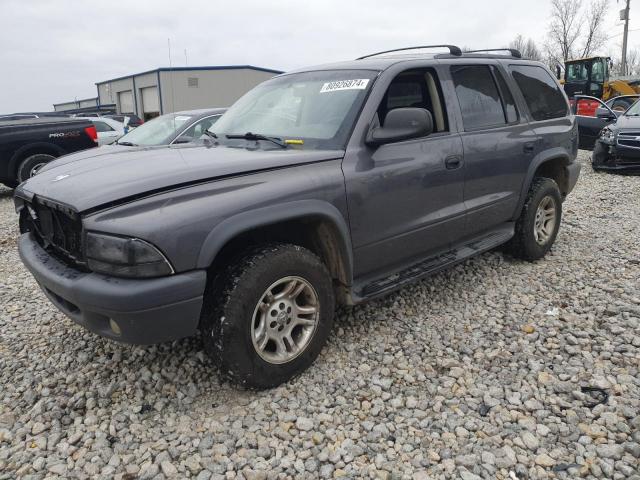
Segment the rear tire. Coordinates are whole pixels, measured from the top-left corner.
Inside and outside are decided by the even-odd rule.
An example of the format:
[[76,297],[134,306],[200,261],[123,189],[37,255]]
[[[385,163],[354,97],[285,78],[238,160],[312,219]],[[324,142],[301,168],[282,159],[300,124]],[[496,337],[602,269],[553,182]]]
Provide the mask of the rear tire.
[[516,223],[514,236],[507,244],[508,250],[514,257],[530,261],[534,261],[543,257],[551,249],[559,230],[561,220],[562,208],[561,195],[558,186],[554,180],[537,176],[533,181],[526,198],[521,214]]
[[272,244],[247,251],[215,278],[207,289],[201,322],[201,329],[206,350],[220,367],[221,373],[235,383],[253,389],[271,388],[287,381],[307,368],[319,354],[331,330],[334,314],[334,295],[331,278],[325,266],[316,255],[304,248],[288,244]]
[[55,159],[57,157],[47,154],[35,154],[29,156],[22,160],[18,167],[16,176],[19,184],[36,174],[38,169]]

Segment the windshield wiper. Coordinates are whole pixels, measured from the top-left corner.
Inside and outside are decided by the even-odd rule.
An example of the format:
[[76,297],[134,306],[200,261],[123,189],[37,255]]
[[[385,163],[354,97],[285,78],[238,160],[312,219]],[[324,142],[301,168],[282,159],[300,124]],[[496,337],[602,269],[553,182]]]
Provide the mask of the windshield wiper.
[[229,139],[233,139],[258,140],[262,140],[269,141],[283,148],[287,149],[287,144],[280,139],[276,137],[271,137],[260,134],[256,134],[249,132],[243,134],[226,134],[225,137]]
[[206,130],[202,133],[212,138],[216,139],[219,137],[213,132],[211,132],[207,130]]
[[125,141],[123,142],[116,141],[115,143],[118,145],[127,146],[139,146],[135,144],[130,142]]

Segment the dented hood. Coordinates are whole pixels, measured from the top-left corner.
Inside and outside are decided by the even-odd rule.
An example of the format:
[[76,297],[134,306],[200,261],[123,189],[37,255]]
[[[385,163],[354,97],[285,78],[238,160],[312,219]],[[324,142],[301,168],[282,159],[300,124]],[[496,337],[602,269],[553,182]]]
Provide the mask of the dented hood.
[[206,147],[205,146],[123,151],[82,156],[69,155],[56,162],[19,186],[15,196],[30,199],[34,194],[68,206],[79,212],[97,209],[103,206],[112,205],[177,187],[238,175],[338,158],[342,158],[344,151],[326,150],[268,149],[253,149],[222,146]]

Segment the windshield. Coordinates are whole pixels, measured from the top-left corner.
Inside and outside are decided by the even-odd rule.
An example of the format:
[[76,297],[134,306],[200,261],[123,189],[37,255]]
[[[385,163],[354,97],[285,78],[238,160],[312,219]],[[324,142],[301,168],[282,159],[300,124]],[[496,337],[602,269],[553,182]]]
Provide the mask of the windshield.
[[[295,145],[299,148],[322,149],[330,149],[343,148],[361,106],[377,72],[362,70],[337,70],[335,71],[317,71],[286,75],[272,79],[256,87],[245,95],[230,108],[210,130],[222,142],[245,142],[251,138],[227,140],[226,136],[240,136],[249,133],[277,138],[289,145]],[[262,142],[265,148],[270,143],[270,147],[275,146],[272,142]]]
[[566,70],[565,74],[565,78],[567,82],[576,81],[584,81],[588,79],[588,73],[586,65],[583,61],[579,63],[568,64]]
[[639,116],[640,114],[640,102],[636,101],[625,113],[626,116]]
[[188,115],[178,114],[166,114],[146,122],[125,135],[118,140],[118,144],[131,144],[135,146],[146,146],[167,145],[174,137],[177,130],[193,117]]

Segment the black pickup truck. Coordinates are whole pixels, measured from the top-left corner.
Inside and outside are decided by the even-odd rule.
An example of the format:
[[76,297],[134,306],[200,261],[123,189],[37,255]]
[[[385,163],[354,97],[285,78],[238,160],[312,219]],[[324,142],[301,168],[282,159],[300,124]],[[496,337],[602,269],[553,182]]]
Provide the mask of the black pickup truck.
[[95,126],[88,120],[69,118],[45,117],[11,121],[0,121],[0,182],[12,188],[36,173],[38,169],[53,159],[69,153],[97,146],[97,134]]

